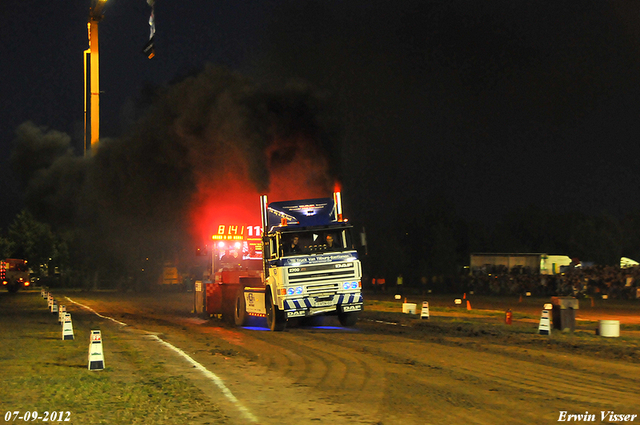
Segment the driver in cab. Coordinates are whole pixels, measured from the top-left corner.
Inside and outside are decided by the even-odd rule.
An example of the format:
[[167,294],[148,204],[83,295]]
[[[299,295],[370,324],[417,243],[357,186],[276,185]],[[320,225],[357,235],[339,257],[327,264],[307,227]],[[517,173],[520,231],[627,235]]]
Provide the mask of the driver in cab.
[[286,245],[286,254],[293,255],[300,254],[303,252],[302,251],[299,245],[299,236],[294,234],[291,238],[290,242]]
[[334,238],[332,234],[327,234],[326,237],[326,246],[325,250],[328,251],[336,251],[340,249],[336,244],[334,240]]

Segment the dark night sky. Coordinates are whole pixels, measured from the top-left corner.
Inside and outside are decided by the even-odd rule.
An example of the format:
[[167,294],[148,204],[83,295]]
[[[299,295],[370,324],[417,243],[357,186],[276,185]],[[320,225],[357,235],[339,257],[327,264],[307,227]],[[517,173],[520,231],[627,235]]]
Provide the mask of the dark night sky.
[[[280,0],[217,2],[156,0],[156,57],[150,61],[140,52],[148,37],[149,8],[144,0],[108,0],[100,30],[101,76],[101,136],[117,137],[130,121],[130,111],[145,85],[164,85],[210,63],[227,66],[260,82],[279,82],[299,77],[330,95],[343,126],[342,175],[347,214],[370,230],[384,219],[404,219],[407,210],[414,216],[436,196],[447,197],[466,219],[490,220],[517,207],[533,204],[558,210],[609,211],[618,214],[640,207],[640,148],[637,143],[640,130],[640,2],[634,1],[396,1]],[[87,48],[86,27],[89,1],[3,0],[0,4],[0,146],[2,191],[13,195],[5,198],[1,227],[17,212],[16,192],[6,162],[17,125],[27,120],[70,134],[79,150],[82,143],[82,51]]]

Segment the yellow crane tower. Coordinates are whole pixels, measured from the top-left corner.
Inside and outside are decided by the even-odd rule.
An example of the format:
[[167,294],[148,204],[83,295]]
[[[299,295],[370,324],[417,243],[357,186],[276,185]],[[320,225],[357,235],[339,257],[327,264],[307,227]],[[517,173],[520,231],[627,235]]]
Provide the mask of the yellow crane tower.
[[90,146],[91,154],[95,155],[99,140],[99,97],[100,93],[99,82],[99,60],[98,37],[98,25],[103,16],[103,7],[107,0],[92,0],[92,5],[90,9],[88,24],[88,33],[89,49],[84,51],[84,70],[85,74],[84,105],[84,126],[85,132],[84,149],[86,157],[87,145],[87,53],[90,58],[90,67],[89,71],[90,79]]

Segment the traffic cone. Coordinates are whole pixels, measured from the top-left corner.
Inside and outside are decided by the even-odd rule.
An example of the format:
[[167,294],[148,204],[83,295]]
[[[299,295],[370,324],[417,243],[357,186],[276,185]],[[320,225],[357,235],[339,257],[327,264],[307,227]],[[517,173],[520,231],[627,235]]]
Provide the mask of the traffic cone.
[[522,295],[520,295],[519,299],[519,303],[523,302],[522,301]]
[[101,330],[91,330],[90,341],[88,361],[88,370],[103,370],[105,366],[101,334]]
[[68,313],[64,313],[64,317],[62,325],[62,340],[73,340],[74,338],[74,333],[71,319],[71,315]]
[[507,325],[511,325],[512,323],[512,311],[509,309],[508,309],[505,314],[505,322]]
[[470,310],[468,311],[472,310],[471,305],[469,300],[467,300],[467,310]]
[[463,293],[463,299],[466,299],[466,293]]

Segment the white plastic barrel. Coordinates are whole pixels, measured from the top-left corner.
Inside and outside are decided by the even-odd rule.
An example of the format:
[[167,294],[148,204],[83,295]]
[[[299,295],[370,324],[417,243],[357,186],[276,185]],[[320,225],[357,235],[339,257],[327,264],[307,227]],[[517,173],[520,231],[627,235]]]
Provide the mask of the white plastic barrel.
[[416,312],[417,304],[413,303],[403,303],[403,313],[408,314],[416,314]]
[[616,320],[601,320],[599,323],[599,335],[605,337],[619,337],[620,327],[620,322]]

